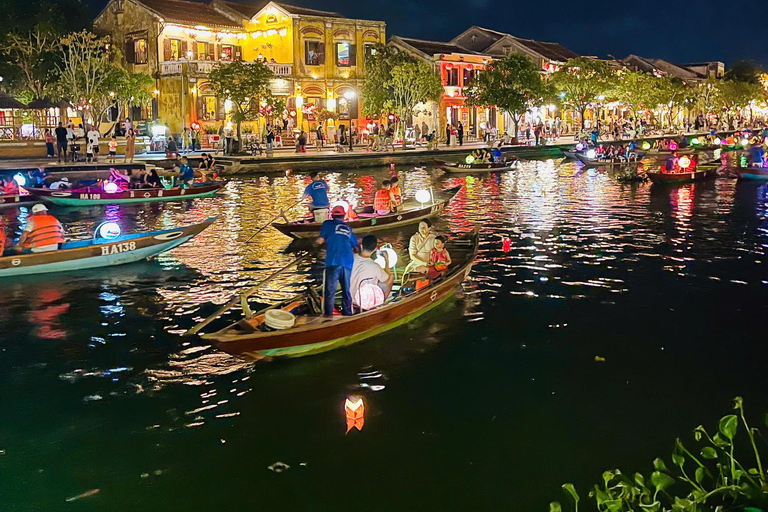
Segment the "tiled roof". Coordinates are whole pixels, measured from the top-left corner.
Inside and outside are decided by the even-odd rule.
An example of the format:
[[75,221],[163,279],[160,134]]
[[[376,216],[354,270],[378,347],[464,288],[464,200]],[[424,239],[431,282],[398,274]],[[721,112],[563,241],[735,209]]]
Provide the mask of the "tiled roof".
[[210,7],[209,5],[201,2],[197,2],[181,0],[133,0],[155,13],[167,22],[191,25],[202,25],[211,27],[244,28],[241,24]]
[[297,6],[280,3],[276,4],[292,14],[299,15],[315,16],[328,17],[345,18],[345,15],[335,12],[318,10]]
[[440,42],[400,37],[398,37],[399,40],[415,49],[428,55],[447,54],[453,53],[464,54],[475,54],[477,53],[453,43]]
[[544,57],[550,60],[555,61],[564,62],[570,59],[579,57],[579,55],[563,46],[558,43],[545,42],[518,38],[514,38],[517,42]]
[[230,9],[235,11],[240,14],[247,19],[251,19],[269,2],[263,1],[253,4],[227,1],[223,1],[222,4]]
[[0,93],[0,109],[23,109],[27,108],[25,105],[11,97],[1,92]]

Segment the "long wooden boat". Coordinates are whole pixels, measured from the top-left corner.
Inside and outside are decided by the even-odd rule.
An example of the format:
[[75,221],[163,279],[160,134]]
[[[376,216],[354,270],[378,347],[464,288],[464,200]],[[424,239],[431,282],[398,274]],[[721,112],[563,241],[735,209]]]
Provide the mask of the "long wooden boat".
[[646,171],[648,178],[655,184],[678,184],[692,182],[716,177],[718,172],[719,166],[715,165],[701,165],[695,170],[688,172],[672,172],[650,171]]
[[678,154],[689,154],[699,150],[695,147],[689,146],[690,147],[675,149],[677,150],[663,149],[651,149],[646,151],[647,154],[651,156],[658,155],[663,155],[668,156],[674,152]]
[[40,188],[29,188],[30,193],[41,197],[46,201],[63,206],[90,206],[95,205],[165,201],[184,200],[215,195],[223,186],[223,182],[206,182],[208,183],[196,184],[189,188],[176,187],[167,189],[163,188],[151,188],[133,189],[111,193],[107,193],[100,187],[89,187],[66,190],[55,190]]
[[12,206],[23,205],[30,205],[36,203],[41,202],[41,200],[38,196],[31,194],[17,194],[15,195],[0,195],[0,208]]
[[[438,215],[444,210],[462,186],[459,186],[444,190],[432,202],[423,204],[411,199],[404,201],[402,211],[385,215],[359,214],[360,219],[347,222],[347,225],[351,227],[355,233],[366,233],[395,228],[406,225],[416,223],[424,219]],[[295,238],[315,238],[319,235],[322,223],[316,223],[313,219],[287,223],[273,223],[272,225],[282,233]]]
[[474,163],[470,164],[464,163],[454,163],[441,160],[434,160],[435,164],[446,172],[453,173],[464,173],[487,172],[498,172],[510,170],[515,167],[516,161],[509,161],[501,163]]
[[[453,263],[444,276],[415,291],[392,293],[384,304],[369,311],[349,316],[335,316],[329,319],[314,311],[313,301],[307,297],[289,300],[270,308],[291,312],[295,318],[294,326],[280,330],[268,330],[263,327],[264,313],[252,315],[217,332],[203,335],[204,339],[213,341],[219,349],[232,354],[256,357],[297,357],[315,354],[353,344],[395,328],[413,320],[451,297],[455,289],[469,274],[478,249],[480,229],[476,227],[464,238],[448,243]],[[323,292],[318,289],[314,289],[315,296]]]
[[640,163],[640,159],[623,160],[603,160],[596,158],[590,158],[583,154],[576,154],[575,158],[579,161],[588,166],[601,167],[607,167],[630,166],[636,165]]
[[215,221],[215,217],[210,217],[202,223],[159,231],[126,234],[111,240],[103,239],[82,240],[64,243],[59,250],[37,253],[13,254],[0,257],[0,278],[23,275],[70,271],[131,263],[152,257],[181,245],[203,231]]
[[764,167],[750,166],[749,167],[736,169],[739,179],[754,180],[768,180],[768,168]]
[[576,155],[581,153],[582,155],[583,151],[578,151],[575,149],[570,149],[560,148],[561,151],[563,155],[566,159],[576,159]]

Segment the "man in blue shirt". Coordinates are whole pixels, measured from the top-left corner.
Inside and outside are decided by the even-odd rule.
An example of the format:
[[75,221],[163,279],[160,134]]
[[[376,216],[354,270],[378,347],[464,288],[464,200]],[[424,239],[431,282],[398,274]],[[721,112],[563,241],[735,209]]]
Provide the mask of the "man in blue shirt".
[[179,167],[179,179],[186,188],[193,186],[194,176],[194,171],[190,165],[189,166],[188,158],[185,156],[181,158],[181,164]]
[[310,211],[317,209],[325,209],[329,207],[329,201],[327,193],[329,189],[328,183],[321,179],[317,171],[309,173],[313,181],[305,188],[304,195],[311,198],[312,201],[309,206]]
[[342,298],[342,314],[346,316],[352,315],[352,299],[350,287],[350,280],[354,259],[353,249],[359,245],[351,228],[343,222],[345,212],[343,206],[335,206],[331,213],[332,219],[323,222],[317,244],[326,244],[325,276],[324,305],[324,316],[333,317],[334,306],[337,284],[341,282]]

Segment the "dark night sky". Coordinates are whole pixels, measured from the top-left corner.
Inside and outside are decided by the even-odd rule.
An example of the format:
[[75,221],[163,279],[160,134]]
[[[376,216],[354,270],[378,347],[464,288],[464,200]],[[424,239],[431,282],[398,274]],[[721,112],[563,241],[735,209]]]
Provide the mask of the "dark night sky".
[[[676,63],[716,60],[729,64],[741,58],[756,60],[764,65],[768,64],[768,44],[764,43],[765,34],[764,25],[760,23],[768,11],[768,0],[717,1],[713,0],[694,0],[687,2],[676,0],[645,0],[634,2],[618,0],[601,0],[583,1],[565,0],[500,2],[491,0],[428,0],[414,1],[364,0],[282,0],[286,3],[340,12],[349,17],[386,21],[388,36],[397,35],[442,41],[450,40],[471,25],[478,25],[526,38],[558,42],[580,54],[605,57],[609,54],[621,59],[632,53],[649,58],[661,58]],[[98,13],[108,0],[90,0],[92,10]],[[251,3],[260,3],[254,0],[235,0]]]

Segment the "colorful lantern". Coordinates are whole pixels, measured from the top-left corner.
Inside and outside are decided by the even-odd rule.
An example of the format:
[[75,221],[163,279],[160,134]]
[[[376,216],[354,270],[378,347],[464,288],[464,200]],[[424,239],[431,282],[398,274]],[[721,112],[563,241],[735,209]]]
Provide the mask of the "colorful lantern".
[[116,183],[112,182],[108,182],[104,184],[104,189],[106,193],[108,193],[113,194],[118,192],[119,191],[119,187]]
[[593,149],[589,149],[586,154],[587,158],[592,159],[596,158],[596,151]]
[[681,156],[678,161],[678,165],[683,169],[688,169],[692,163],[690,159],[686,156]]
[[642,149],[645,150],[649,150],[651,147],[650,143],[646,141],[642,143]]
[[429,202],[431,199],[431,195],[429,191],[424,189],[422,189],[417,191],[415,195],[415,199],[419,202],[423,204]]
[[678,149],[678,145],[675,141],[671,141],[669,145],[669,149],[673,151],[677,150]]
[[346,433],[348,433],[352,428],[356,428],[361,431],[364,425],[364,419],[365,409],[363,399],[359,397],[351,397],[346,399],[345,404],[346,426],[347,426]]
[[445,64],[445,69],[450,71],[451,70],[455,67],[454,66],[453,64],[449,62],[450,63]]

